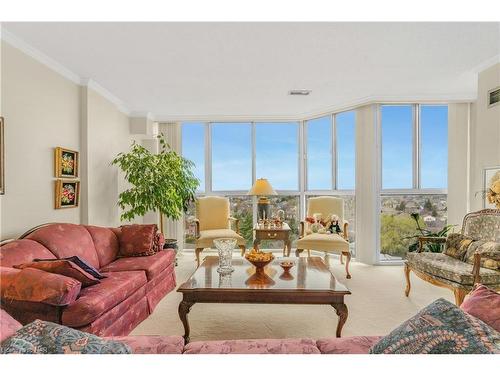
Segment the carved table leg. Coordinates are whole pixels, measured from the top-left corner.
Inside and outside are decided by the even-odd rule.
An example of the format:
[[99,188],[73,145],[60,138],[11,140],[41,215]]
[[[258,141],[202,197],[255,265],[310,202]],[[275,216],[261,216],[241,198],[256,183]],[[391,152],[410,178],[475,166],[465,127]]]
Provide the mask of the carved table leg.
[[186,301],[181,301],[178,308],[178,313],[183,325],[184,329],[184,336],[185,344],[188,344],[190,340],[190,330],[189,323],[187,317],[187,315],[194,304],[194,302]]
[[347,306],[343,303],[333,303],[332,306],[336,311],[337,314],[339,318],[336,331],[336,337],[341,337],[341,332],[344,325],[348,317],[348,311]]
[[404,271],[406,282],[405,296],[408,297],[411,289],[410,274],[411,269],[410,268],[406,262],[404,266]]
[[292,244],[289,238],[287,241],[287,257],[290,257],[291,250],[292,248]]

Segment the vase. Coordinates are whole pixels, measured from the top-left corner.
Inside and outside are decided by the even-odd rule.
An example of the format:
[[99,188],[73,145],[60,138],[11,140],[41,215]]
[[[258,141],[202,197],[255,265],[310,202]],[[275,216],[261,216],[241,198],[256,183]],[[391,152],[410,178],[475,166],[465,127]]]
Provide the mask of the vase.
[[232,256],[233,250],[237,242],[237,240],[233,238],[222,238],[214,240],[214,244],[218,250],[219,260],[219,265],[217,269],[218,273],[224,273],[231,272],[234,270],[232,266]]

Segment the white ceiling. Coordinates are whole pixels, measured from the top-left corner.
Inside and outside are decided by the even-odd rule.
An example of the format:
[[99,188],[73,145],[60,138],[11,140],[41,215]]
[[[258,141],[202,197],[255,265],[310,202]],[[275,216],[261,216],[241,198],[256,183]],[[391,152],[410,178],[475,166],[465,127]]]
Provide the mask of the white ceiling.
[[[500,23],[3,23],[6,30],[80,76],[92,79],[122,101],[132,111],[152,113],[157,120],[238,117],[258,118],[286,116],[301,117],[371,99],[387,100],[432,99],[468,99],[476,97],[476,68],[500,55]],[[290,97],[286,92],[297,88],[312,89],[312,94],[307,97]]]

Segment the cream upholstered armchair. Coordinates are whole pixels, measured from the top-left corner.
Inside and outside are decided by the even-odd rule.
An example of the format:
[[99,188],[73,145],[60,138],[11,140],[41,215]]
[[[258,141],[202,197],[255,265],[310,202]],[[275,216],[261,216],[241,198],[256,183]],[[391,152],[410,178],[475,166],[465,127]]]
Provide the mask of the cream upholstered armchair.
[[[213,240],[219,238],[233,238],[237,239],[237,244],[240,248],[243,256],[245,249],[245,239],[239,233],[239,220],[230,216],[230,207],[228,198],[215,196],[197,198],[196,203],[196,219],[194,220],[196,227],[196,237],[195,250],[198,267],[200,263],[200,254],[204,248],[209,248],[213,246]],[[231,222],[234,222],[235,230],[231,229]]]
[[302,221],[300,224],[300,237],[297,243],[296,255],[299,256],[303,250],[317,250],[325,252],[325,257],[330,253],[335,253],[339,254],[341,263],[343,262],[343,255],[347,257],[345,266],[346,272],[346,278],[351,278],[349,271],[349,265],[351,258],[348,239],[348,231],[347,233],[348,223],[344,219],[344,202],[342,198],[326,196],[321,196],[308,199],[307,217],[311,217],[316,214],[320,214],[323,219],[331,215],[337,215],[342,229],[341,235],[334,234],[311,233],[308,229],[309,224]]

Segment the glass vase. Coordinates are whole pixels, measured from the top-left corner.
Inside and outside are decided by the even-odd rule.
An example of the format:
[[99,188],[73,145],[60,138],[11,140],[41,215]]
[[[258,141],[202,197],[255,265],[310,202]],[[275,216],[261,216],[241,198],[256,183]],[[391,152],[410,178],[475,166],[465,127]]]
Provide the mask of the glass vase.
[[217,269],[218,273],[224,273],[231,272],[234,270],[232,266],[232,258],[233,250],[237,242],[237,240],[233,238],[222,238],[214,240],[214,244],[218,251],[219,259],[219,265]]

